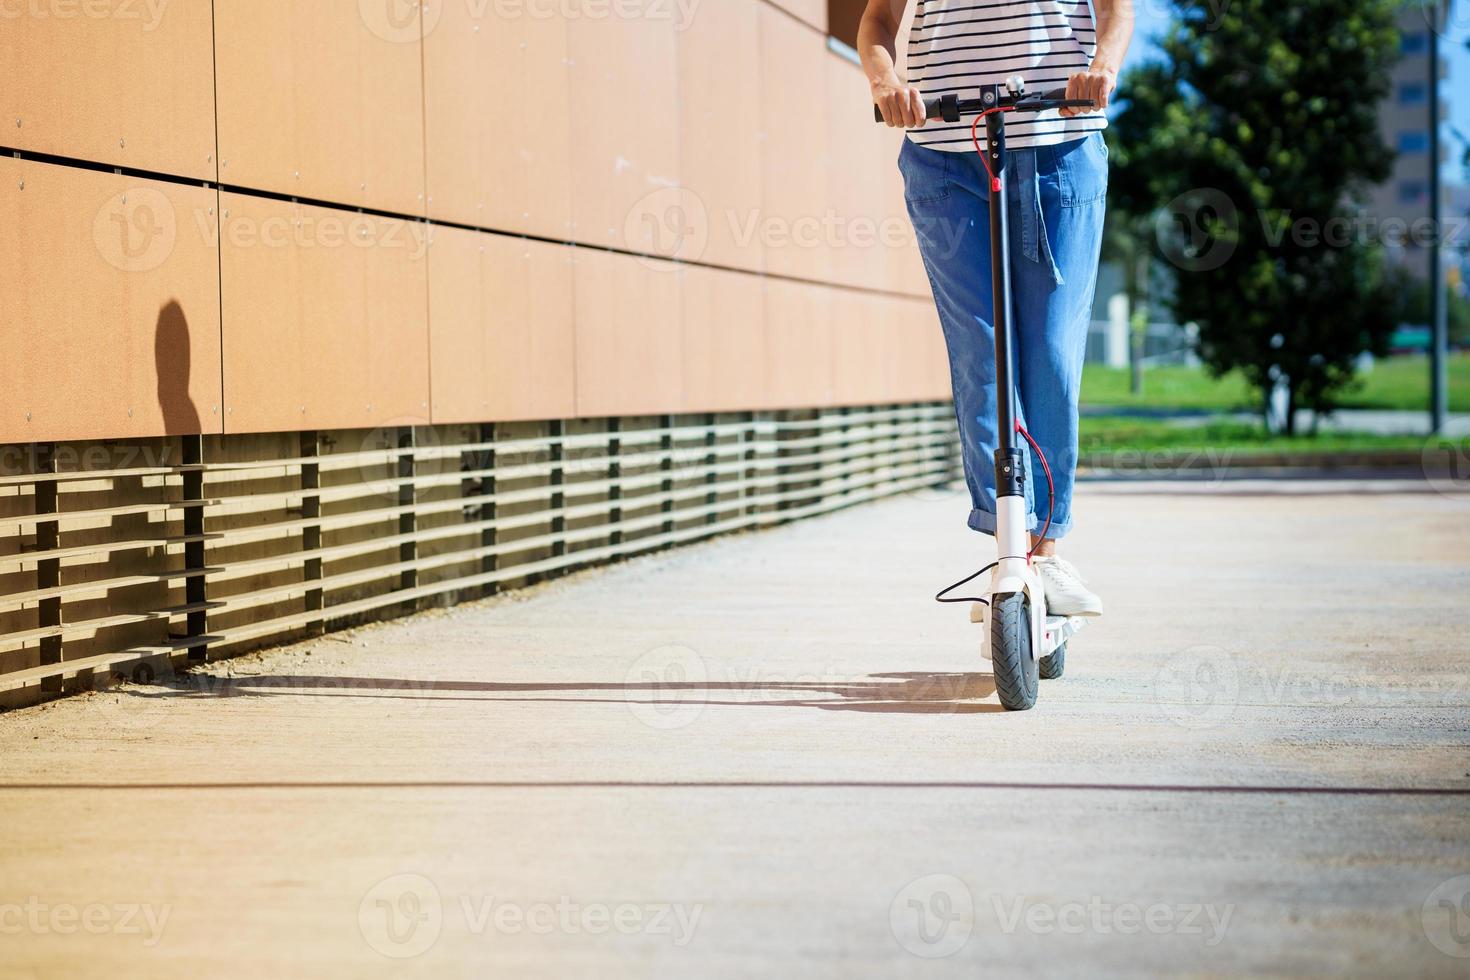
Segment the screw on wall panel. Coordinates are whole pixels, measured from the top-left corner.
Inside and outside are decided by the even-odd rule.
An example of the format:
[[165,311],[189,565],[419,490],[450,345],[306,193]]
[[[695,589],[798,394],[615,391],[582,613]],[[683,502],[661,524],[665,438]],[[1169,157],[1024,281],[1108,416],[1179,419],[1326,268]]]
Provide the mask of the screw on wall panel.
[[24,179],[19,181],[19,189],[24,191],[25,187],[25,183]]
[[294,171],[294,175],[295,179],[299,179],[300,178],[300,174],[299,169],[298,171]]
[[22,126],[22,119],[17,118],[16,123],[17,128],[21,128]]
[[125,193],[121,198],[121,203],[126,205],[127,201],[127,197]]
[[119,143],[120,147],[125,148],[125,139],[120,138]]
[[228,219],[230,215],[230,211],[226,208],[223,212],[223,217]]
[[134,414],[134,410],[130,407],[127,412],[127,417],[132,418]]
[[211,154],[206,157],[206,162],[211,163],[213,162],[213,158],[212,154]]
[[28,409],[25,414],[26,421],[32,421],[32,412]]

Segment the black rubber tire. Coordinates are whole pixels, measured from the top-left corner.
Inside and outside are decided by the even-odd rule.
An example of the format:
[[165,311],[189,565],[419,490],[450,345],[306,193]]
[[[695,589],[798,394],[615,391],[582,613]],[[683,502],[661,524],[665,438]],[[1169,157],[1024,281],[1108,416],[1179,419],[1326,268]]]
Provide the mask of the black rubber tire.
[[1037,659],[1032,656],[1029,606],[1023,592],[992,596],[990,611],[990,651],[995,684],[1000,703],[1008,710],[1027,710],[1034,706],[1038,694],[1039,679]]
[[1063,676],[1065,665],[1065,659],[1067,644],[1063,643],[1050,654],[1039,659],[1038,674],[1041,679],[1056,679]]

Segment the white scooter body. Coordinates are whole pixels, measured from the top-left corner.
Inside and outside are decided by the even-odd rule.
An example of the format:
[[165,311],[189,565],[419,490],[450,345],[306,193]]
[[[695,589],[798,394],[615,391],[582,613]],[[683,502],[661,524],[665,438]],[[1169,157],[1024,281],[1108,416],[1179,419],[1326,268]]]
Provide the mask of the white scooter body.
[[[1030,546],[1030,536],[1026,529],[1024,498],[1012,496],[997,499],[997,541],[1000,558],[992,572],[986,596],[1023,593],[1027,596],[1030,613],[1031,650],[1033,658],[1038,660],[1051,654],[1086,624],[1086,618],[1048,615],[1043,584],[1027,557]],[[986,623],[988,607],[984,602],[972,603],[971,618],[972,623]],[[989,648],[991,633],[987,629],[983,634],[983,653],[992,660]]]

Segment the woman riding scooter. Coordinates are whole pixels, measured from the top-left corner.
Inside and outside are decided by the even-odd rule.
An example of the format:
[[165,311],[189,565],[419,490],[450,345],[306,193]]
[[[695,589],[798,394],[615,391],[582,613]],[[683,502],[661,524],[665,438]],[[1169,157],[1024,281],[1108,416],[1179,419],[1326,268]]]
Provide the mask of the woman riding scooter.
[[[1065,85],[1067,98],[1091,101],[1099,109],[1065,108],[1018,117],[1007,129],[1012,267],[1011,274],[1018,415],[1049,463],[1053,482],[1052,519],[1041,540],[1031,479],[1025,482],[1034,565],[1044,585],[1048,612],[1063,616],[1101,616],[1103,601],[1086,587],[1073,566],[1057,555],[1057,541],[1073,527],[1072,498],[1078,450],[1078,400],[1103,229],[1107,175],[1104,114],[1133,32],[1132,0],[872,0],[868,0],[858,34],[858,47],[874,100],[887,125],[909,129],[899,160],[909,210],[930,279],[947,346],[971,506],[969,527],[988,534],[996,534],[996,480],[991,460],[998,443],[989,218],[990,183],[979,150],[986,132],[970,114],[955,120],[926,120],[926,100],[1024,75],[1029,86],[1041,90]],[[896,42],[905,9],[916,2],[904,81],[897,71]]]

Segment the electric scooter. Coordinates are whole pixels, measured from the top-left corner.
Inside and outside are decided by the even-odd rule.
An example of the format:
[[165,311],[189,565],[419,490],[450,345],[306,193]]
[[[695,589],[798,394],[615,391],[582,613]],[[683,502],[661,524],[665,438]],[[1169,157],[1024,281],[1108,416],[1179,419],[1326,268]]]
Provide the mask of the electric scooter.
[[[1040,679],[1060,678],[1064,670],[1067,641],[1086,624],[1085,618],[1048,615],[1042,581],[1031,565],[1032,552],[1026,521],[1024,451],[1017,436],[1024,436],[1041,460],[1051,496],[1051,475],[1041,450],[1018,421],[1012,353],[1014,338],[1006,189],[1005,115],[1012,112],[1038,112],[1065,107],[1096,108],[1092,101],[1066,99],[1064,89],[1027,95],[1023,78],[1014,75],[1004,83],[980,86],[976,99],[961,99],[956,93],[925,101],[927,118],[956,122],[966,115],[978,114],[971,135],[984,121],[987,141],[983,151],[975,140],[990,179],[990,200],[1002,205],[989,207],[996,369],[998,397],[998,446],[995,452],[995,479],[997,502],[997,560],[935,595],[940,602],[971,602],[971,622],[987,624],[983,649],[991,661],[999,701],[1007,710],[1026,710],[1036,703]],[[990,571],[990,583],[983,597],[948,597],[952,591]],[[1052,517],[1050,501],[1047,520],[1037,540],[1043,539]],[[883,122],[881,109],[874,107],[875,120]]]

